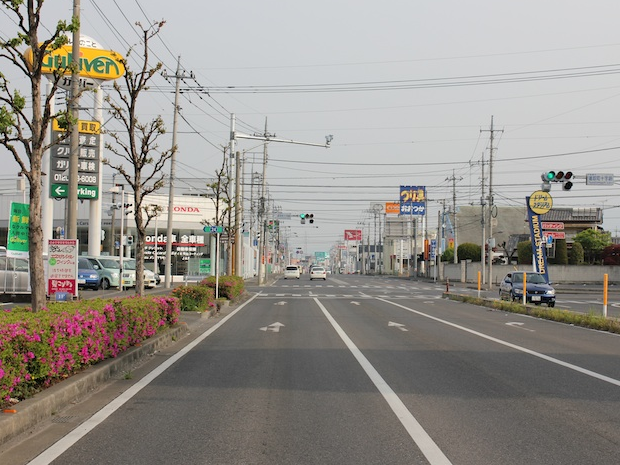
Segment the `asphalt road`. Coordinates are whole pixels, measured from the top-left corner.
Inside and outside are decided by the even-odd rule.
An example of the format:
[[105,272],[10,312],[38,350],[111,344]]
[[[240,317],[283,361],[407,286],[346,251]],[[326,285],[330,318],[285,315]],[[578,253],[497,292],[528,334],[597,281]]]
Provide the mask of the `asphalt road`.
[[47,422],[0,454],[0,463],[111,464],[157,464],[162,463],[247,464],[616,464],[620,453],[620,337],[614,335],[440,299],[444,286],[390,278],[334,275],[326,281],[309,281],[306,274],[299,280],[280,280],[270,286],[250,288],[256,295],[246,303],[196,325],[196,337],[158,354],[134,372],[131,380],[116,379],[87,400],[58,415],[65,421]]

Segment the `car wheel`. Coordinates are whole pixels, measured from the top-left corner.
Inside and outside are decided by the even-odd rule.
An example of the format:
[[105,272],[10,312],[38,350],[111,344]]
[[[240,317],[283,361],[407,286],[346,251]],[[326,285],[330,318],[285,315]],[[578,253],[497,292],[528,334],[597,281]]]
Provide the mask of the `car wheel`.
[[106,290],[110,288],[110,281],[106,278],[104,278],[101,285],[102,289]]
[[326,279],[327,278],[323,278],[325,282]]
[[548,305],[548,307],[555,307],[555,302],[549,302]]

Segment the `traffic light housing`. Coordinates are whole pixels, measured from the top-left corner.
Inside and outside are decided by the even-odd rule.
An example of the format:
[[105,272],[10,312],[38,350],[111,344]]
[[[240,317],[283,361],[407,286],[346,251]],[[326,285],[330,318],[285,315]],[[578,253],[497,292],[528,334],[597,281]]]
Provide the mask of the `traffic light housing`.
[[[549,171],[542,173],[541,178],[543,182],[543,190],[549,191],[551,182],[561,182],[563,190],[570,190],[573,186],[573,173],[570,171],[563,171]],[[547,187],[547,189],[544,188]]]
[[303,213],[299,215],[301,220],[301,224],[305,224],[306,214]]
[[312,224],[314,223],[314,215],[311,213],[303,213],[299,215],[301,220],[301,224],[305,224],[306,222],[307,219],[309,223]]

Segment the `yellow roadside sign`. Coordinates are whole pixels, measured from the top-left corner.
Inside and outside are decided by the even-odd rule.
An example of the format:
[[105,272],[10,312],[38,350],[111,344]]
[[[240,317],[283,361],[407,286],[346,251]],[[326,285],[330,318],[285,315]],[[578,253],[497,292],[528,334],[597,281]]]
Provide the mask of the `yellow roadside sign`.
[[552,209],[553,205],[553,200],[549,192],[539,190],[534,192],[533,192],[529,198],[529,208],[535,213],[540,215],[548,212]]

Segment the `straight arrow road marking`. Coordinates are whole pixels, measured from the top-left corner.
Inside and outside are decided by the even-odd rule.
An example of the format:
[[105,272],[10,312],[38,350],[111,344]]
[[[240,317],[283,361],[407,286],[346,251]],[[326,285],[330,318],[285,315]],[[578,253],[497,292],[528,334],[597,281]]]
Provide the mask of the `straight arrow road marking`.
[[409,330],[405,328],[404,329],[404,324],[397,323],[393,322],[389,321],[391,322],[388,322],[388,327],[396,327],[400,330],[405,332]]
[[354,305],[359,306],[360,304],[360,302],[354,301],[349,302]]
[[277,322],[274,323],[268,326],[259,328],[262,331],[267,332],[265,331],[279,332],[281,327],[285,326],[284,324]]

